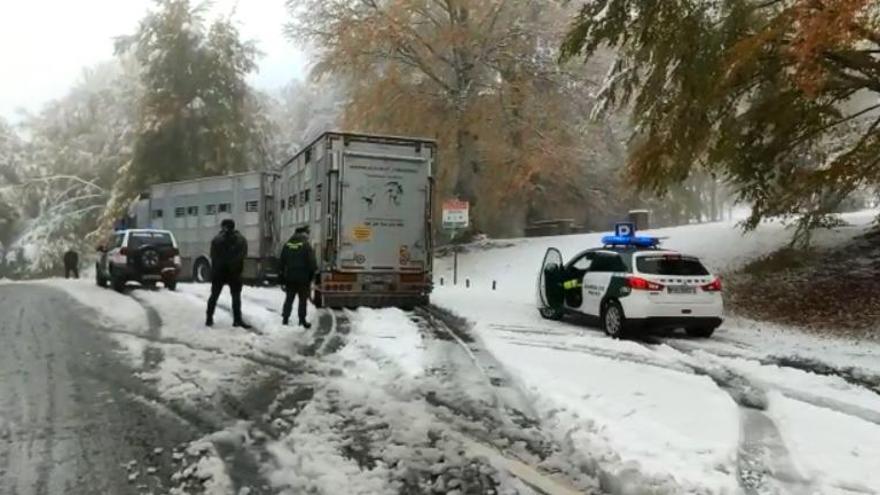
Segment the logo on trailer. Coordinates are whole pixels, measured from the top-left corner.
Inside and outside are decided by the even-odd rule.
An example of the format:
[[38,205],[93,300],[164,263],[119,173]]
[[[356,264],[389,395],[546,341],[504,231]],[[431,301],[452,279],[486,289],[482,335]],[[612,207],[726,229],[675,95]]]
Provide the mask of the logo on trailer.
[[371,240],[372,236],[372,228],[362,225],[354,228],[353,231],[353,235],[356,241],[365,242]]

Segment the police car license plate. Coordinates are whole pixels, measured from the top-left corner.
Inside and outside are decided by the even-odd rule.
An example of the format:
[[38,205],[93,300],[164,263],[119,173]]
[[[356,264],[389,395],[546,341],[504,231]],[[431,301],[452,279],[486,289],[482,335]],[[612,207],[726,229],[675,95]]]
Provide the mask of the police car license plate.
[[672,285],[667,287],[669,294],[696,294],[696,288],[694,287],[683,285]]

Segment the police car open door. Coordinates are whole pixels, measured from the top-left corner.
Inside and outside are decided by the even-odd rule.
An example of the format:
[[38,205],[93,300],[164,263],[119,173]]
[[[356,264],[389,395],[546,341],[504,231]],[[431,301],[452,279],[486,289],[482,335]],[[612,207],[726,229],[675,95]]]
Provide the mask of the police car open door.
[[546,318],[558,318],[562,316],[564,305],[564,292],[563,288],[564,268],[564,262],[561,253],[556,248],[549,248],[546,253],[542,264],[538,279],[539,310],[542,316]]

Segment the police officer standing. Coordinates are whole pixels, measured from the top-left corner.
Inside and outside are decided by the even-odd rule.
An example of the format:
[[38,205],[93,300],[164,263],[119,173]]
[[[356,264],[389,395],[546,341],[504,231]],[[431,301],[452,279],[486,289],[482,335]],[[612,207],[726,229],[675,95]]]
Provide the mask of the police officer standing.
[[206,326],[213,326],[213,316],[217,302],[224,286],[228,284],[232,299],[233,319],[233,326],[248,329],[253,328],[243,321],[241,310],[242,275],[244,263],[248,250],[247,242],[243,235],[235,229],[235,222],[231,219],[226,219],[221,222],[221,231],[211,242],[212,281],[211,294],[207,304]]
[[72,249],[65,252],[63,256],[63,262],[65,269],[65,278],[72,278],[79,279],[79,256],[77,252]]
[[279,267],[280,282],[286,294],[282,312],[283,324],[288,325],[295,296],[299,298],[298,315],[300,325],[307,329],[312,326],[306,321],[307,307],[312,280],[317,270],[317,264],[315,254],[309,242],[309,226],[298,228],[282,249],[280,256]]

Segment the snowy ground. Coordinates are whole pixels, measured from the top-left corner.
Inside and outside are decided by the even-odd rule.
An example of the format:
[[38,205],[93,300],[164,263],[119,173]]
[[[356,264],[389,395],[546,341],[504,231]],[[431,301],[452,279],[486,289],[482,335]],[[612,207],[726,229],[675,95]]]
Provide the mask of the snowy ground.
[[[134,289],[123,296],[85,281],[50,280],[43,282],[71,293],[110,329],[128,366],[155,391],[156,408],[171,410],[202,426],[205,436],[181,450],[180,469],[175,478],[179,493],[360,493],[404,493],[825,494],[880,493],[880,348],[875,345],[820,339],[789,329],[731,317],[710,341],[661,334],[639,341],[617,341],[579,323],[542,321],[534,307],[534,277],[547,246],[558,246],[566,257],[597,242],[599,235],[511,241],[512,246],[473,250],[461,257],[461,266],[472,287],[438,287],[433,299],[440,310],[405,312],[396,309],[312,312],[313,330],[280,326],[281,290],[245,288],[244,312],[254,331],[231,328],[227,293],[222,297],[214,329],[203,328],[208,286],[183,284],[177,293]],[[780,226],[770,225],[745,238],[728,223],[659,230],[668,245],[704,257],[715,270],[728,270],[779,247],[787,240]],[[856,225],[820,237],[828,246],[860,231],[874,213],[847,216]],[[449,283],[448,259],[440,259],[437,270]]]
[[[613,341],[597,330],[576,324],[542,321],[534,307],[536,273],[545,249],[553,245],[569,257],[598,242],[600,234],[512,241],[511,246],[484,250],[474,249],[460,257],[460,281],[470,278],[471,288],[443,286],[434,293],[434,303],[468,319],[481,342],[515,378],[540,411],[544,425],[560,439],[568,439],[599,466],[598,473],[607,491],[629,493],[621,483],[655,487],[651,493],[738,493],[877,493],[880,489],[880,471],[876,470],[880,443],[880,349],[873,344],[817,339],[796,331],[740,319],[730,319],[708,342],[675,336],[652,337],[644,341]],[[782,246],[787,240],[779,225],[767,225],[745,238],[728,223],[662,229],[653,233],[669,238],[664,245],[703,257],[715,271],[729,270]],[[831,246],[861,232],[877,212],[865,212],[844,217],[854,226],[820,234],[818,243]],[[438,271],[449,284],[451,259],[439,260]],[[491,291],[492,280],[498,281],[498,290]]]

